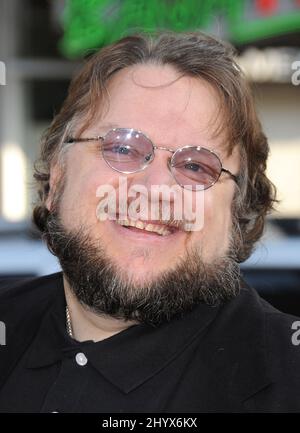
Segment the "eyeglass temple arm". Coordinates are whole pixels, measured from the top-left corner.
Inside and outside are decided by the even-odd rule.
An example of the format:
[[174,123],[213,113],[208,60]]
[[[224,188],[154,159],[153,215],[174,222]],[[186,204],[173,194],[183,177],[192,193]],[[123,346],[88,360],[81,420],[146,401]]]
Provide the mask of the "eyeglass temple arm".
[[67,143],[69,143],[68,144],[80,142],[93,141],[103,140],[103,137],[101,136],[95,136],[97,137],[83,138],[70,137],[64,142]]
[[239,184],[239,176],[237,176],[232,173],[231,172],[231,171],[227,169],[222,167],[221,171],[226,173],[229,174],[232,179],[237,183],[238,186]]

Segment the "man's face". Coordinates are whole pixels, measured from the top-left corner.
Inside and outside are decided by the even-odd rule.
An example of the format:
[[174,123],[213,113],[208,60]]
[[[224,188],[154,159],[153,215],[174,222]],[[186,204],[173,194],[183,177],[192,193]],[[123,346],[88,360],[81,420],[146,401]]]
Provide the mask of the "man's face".
[[[202,258],[206,263],[225,254],[229,246],[231,227],[231,207],[235,185],[228,175],[222,174],[218,182],[208,190],[195,192],[193,194],[204,194],[203,200],[204,223],[203,230],[191,231],[178,230],[171,236],[161,236],[144,231],[140,232],[124,228],[114,221],[99,221],[96,216],[96,209],[99,202],[96,192],[99,185],[110,184],[118,191],[120,174],[108,166],[101,156],[97,142],[75,144],[68,152],[67,157],[66,182],[60,208],[62,223],[71,230],[84,224],[93,239],[100,239],[108,255],[117,265],[134,279],[141,281],[167,271],[177,263],[179,258],[183,258],[188,248],[194,245],[201,253]],[[84,132],[83,136],[92,137],[106,132],[112,128],[108,125],[132,128],[142,131],[157,145],[174,149],[188,145],[199,145],[216,151],[225,167],[234,173],[238,171],[238,157],[237,152],[227,158],[226,149],[222,144],[222,137],[212,139],[218,110],[218,97],[209,85],[203,81],[195,78],[185,77],[178,78],[178,73],[169,66],[160,66],[143,65],[123,70],[116,75],[109,86],[109,109],[107,113]],[[154,161],[143,171],[127,175],[127,186],[142,185],[150,191],[151,185],[176,185],[175,181],[167,167],[168,152],[156,150]]]
[[[159,289],[155,283],[174,291],[174,303],[176,287],[181,284],[189,297],[188,286],[195,286],[194,280],[200,281],[208,273],[199,266],[215,264],[215,268],[210,269],[211,276],[221,268],[220,260],[227,255],[230,245],[232,224],[231,207],[235,189],[235,183],[227,174],[223,173],[217,183],[209,189],[191,193],[202,195],[204,223],[203,228],[198,231],[177,230],[172,235],[162,236],[142,230],[128,229],[111,220],[99,221],[96,215],[99,198],[96,193],[99,186],[109,184],[118,192],[119,184],[119,176],[126,176],[109,167],[101,156],[99,143],[93,141],[77,143],[71,146],[66,155],[66,164],[64,188],[59,201],[59,216],[64,229],[70,233],[79,233],[82,229],[87,242],[79,244],[75,247],[90,256],[90,260],[86,260],[86,267],[92,260],[95,271],[98,264],[102,266],[108,261],[113,264],[115,273],[107,274],[113,277],[116,273],[134,288],[149,287],[143,295],[145,300],[150,286],[153,293]],[[236,149],[229,157],[226,153],[222,135],[213,138],[219,109],[219,100],[214,90],[204,80],[188,77],[179,77],[178,73],[170,66],[141,65],[125,69],[115,75],[109,85],[109,109],[82,134],[83,137],[92,137],[104,134],[113,127],[133,128],[146,134],[155,145],[175,149],[188,145],[201,146],[215,151],[219,156],[224,166],[233,173],[237,173],[240,164]],[[168,151],[156,150],[154,160],[145,170],[127,175],[127,188],[140,184],[148,190],[154,185],[177,185],[167,166],[167,161],[170,155]],[[169,279],[165,287],[161,279],[166,275]],[[85,275],[82,281],[90,281],[94,277]],[[52,175],[52,185],[56,184],[54,170]],[[121,284],[120,298],[126,287]],[[76,260],[81,260],[79,251],[77,253]],[[183,297],[178,293],[178,302]],[[51,208],[51,197],[47,206]],[[111,288],[115,296],[117,289]],[[73,267],[70,273],[78,271]]]

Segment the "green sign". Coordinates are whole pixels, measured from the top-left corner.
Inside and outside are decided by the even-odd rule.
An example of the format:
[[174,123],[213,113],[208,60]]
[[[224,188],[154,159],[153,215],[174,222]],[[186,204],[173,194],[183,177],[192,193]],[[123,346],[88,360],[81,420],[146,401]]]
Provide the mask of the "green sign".
[[61,48],[64,54],[70,57],[80,56],[131,33],[141,31],[154,31],[160,29],[168,29],[176,31],[193,30],[202,30],[214,33],[215,28],[224,30],[220,36],[239,44],[251,42],[263,38],[294,31],[300,31],[300,0],[294,0],[183,0],[67,0],[65,10],[62,19],[65,32],[61,44]]

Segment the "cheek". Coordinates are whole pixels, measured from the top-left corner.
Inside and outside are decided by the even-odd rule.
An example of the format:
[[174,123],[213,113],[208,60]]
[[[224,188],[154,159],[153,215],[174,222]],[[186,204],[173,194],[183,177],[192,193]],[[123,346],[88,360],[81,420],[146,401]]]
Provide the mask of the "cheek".
[[96,210],[99,200],[96,195],[96,192],[99,186],[106,184],[115,185],[118,178],[105,163],[94,166],[89,165],[89,169],[81,168],[74,165],[72,167],[66,174],[67,178],[61,204],[61,215],[64,223],[70,227],[75,227],[79,224],[93,224],[97,222],[96,214]]
[[214,194],[210,194],[205,197],[204,204],[204,229],[206,225],[210,227],[212,226],[217,229],[218,227],[224,230],[226,228],[230,225],[231,215],[231,200],[225,195]]
[[204,202],[204,224],[203,229],[195,234],[195,237],[198,241],[203,254],[208,258],[210,258],[222,255],[224,251],[226,251],[229,245],[230,234],[231,230],[231,206],[233,194],[229,190],[221,191],[221,188],[217,189],[215,185],[215,190],[209,190],[205,191]]

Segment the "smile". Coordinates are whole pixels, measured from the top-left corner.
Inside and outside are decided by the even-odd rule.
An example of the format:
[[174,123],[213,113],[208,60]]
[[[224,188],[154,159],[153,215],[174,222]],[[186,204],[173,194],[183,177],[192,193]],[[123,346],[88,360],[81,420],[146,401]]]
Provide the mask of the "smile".
[[167,236],[174,233],[174,232],[178,230],[178,229],[173,226],[170,226],[166,224],[161,224],[138,220],[125,219],[119,220],[121,219],[117,220],[116,219],[116,223],[130,230],[132,230],[132,228],[137,229],[140,231],[145,231],[154,233],[160,236]]

